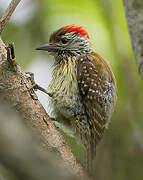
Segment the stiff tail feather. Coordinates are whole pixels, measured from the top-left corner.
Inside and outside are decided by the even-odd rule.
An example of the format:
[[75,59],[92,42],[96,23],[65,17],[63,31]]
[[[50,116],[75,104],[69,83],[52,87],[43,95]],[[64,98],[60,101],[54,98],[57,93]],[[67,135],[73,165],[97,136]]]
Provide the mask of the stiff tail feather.
[[93,142],[91,142],[86,146],[85,161],[85,166],[86,170],[89,175],[89,176],[93,176],[94,175],[95,165],[96,150],[96,146],[94,142],[94,145]]

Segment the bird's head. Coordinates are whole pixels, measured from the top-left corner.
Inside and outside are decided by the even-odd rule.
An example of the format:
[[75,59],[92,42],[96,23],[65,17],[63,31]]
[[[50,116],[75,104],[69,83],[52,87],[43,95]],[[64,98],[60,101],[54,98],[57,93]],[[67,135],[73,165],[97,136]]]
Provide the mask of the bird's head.
[[87,32],[81,27],[78,27],[74,25],[68,25],[70,26],[65,26],[59,29],[55,32],[51,34],[49,41],[49,44],[46,44],[35,49],[38,50],[42,50],[50,52],[50,54],[56,57],[60,57],[63,56],[65,57],[79,55],[90,52],[91,50],[91,44],[89,40],[89,36]]

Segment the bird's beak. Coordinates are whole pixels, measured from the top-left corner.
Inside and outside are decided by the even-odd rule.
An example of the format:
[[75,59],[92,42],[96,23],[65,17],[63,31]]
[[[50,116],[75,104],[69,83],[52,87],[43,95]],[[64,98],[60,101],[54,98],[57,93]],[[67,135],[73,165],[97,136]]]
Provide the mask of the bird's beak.
[[58,47],[55,45],[50,44],[46,44],[42,46],[41,46],[35,49],[38,50],[42,50],[50,52],[53,52],[58,50]]

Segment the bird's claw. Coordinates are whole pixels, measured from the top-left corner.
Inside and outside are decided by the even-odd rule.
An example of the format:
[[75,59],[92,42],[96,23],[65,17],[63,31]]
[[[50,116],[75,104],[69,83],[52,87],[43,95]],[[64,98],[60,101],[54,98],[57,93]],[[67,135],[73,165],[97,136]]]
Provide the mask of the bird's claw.
[[35,83],[34,77],[34,73],[30,72],[26,72],[25,71],[26,75],[30,75],[28,77],[31,82],[32,86],[29,88],[29,92],[31,89],[37,90],[35,91],[39,90],[45,93],[51,97],[52,95],[52,94],[47,92],[47,90]]

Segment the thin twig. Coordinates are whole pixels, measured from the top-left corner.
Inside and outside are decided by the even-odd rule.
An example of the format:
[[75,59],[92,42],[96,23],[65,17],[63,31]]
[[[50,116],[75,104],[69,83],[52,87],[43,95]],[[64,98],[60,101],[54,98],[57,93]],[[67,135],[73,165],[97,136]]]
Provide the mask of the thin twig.
[[21,0],[12,0],[8,7],[2,16],[0,20],[0,36],[2,32],[9,20],[15,9]]

